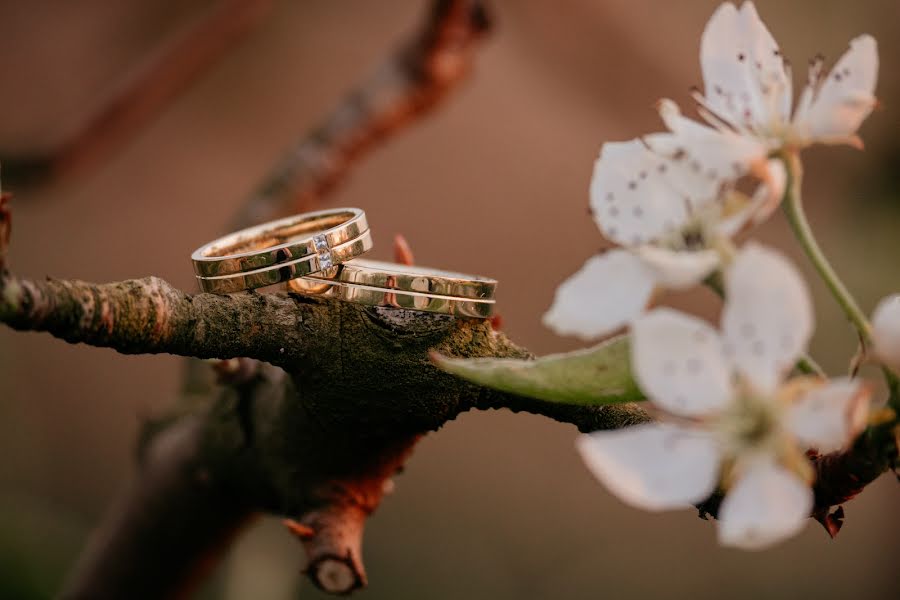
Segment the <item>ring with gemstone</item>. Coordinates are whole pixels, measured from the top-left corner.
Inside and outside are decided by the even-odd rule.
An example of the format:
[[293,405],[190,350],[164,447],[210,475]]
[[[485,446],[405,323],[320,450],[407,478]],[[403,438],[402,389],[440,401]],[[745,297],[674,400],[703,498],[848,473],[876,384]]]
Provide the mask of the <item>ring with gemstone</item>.
[[235,232],[207,244],[196,250],[191,257],[201,289],[206,292],[227,293],[279,283],[289,279],[329,269],[335,265],[360,255],[372,248],[372,241],[364,211],[353,208],[342,208],[306,213],[274,221]]
[[288,291],[308,295],[317,295],[370,306],[381,306],[477,318],[488,318],[492,316],[495,304],[494,294],[498,282],[494,279],[457,273],[430,268],[363,259],[353,259],[338,265],[329,272],[313,274],[290,280],[286,284]]

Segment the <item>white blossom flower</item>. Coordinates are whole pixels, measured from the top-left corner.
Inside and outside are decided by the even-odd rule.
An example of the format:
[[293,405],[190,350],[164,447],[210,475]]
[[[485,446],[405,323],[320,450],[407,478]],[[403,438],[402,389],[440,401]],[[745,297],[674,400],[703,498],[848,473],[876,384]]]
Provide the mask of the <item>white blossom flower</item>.
[[778,253],[750,243],[737,256],[726,274],[726,301],[721,320],[721,333],[701,320],[667,308],[656,309],[637,319],[632,326],[632,368],[642,389],[664,418],[661,422],[580,436],[577,446],[590,469],[613,493],[634,506],[654,511],[686,507],[703,501],[721,485],[727,491],[718,513],[718,537],[722,544],[750,549],[767,547],[800,531],[812,509],[811,471],[804,449],[831,451],[845,447],[863,429],[868,406],[868,391],[862,384],[845,378],[828,382],[806,377],[783,380],[805,348],[814,327],[809,293],[796,270]]
[[[876,41],[869,35],[862,35],[850,41],[850,47],[827,75],[823,78],[823,60],[820,56],[811,62],[808,81],[792,114],[793,88],[790,69],[777,43],[760,18],[753,3],[747,0],[738,8],[730,2],[720,5],[708,22],[702,36],[700,54],[704,93],[694,93],[701,115],[716,129],[735,132],[762,142],[766,150],[757,160],[780,148],[801,148],[814,143],[862,145],[856,131],[877,103],[874,93],[877,80],[878,60]],[[685,119],[670,111],[670,128],[683,130]]]
[[[687,289],[702,281],[728,259],[725,241],[748,222],[758,223],[772,212],[783,195],[786,177],[783,164],[771,158],[782,150],[799,148],[816,142],[860,144],[856,131],[877,102],[873,96],[879,67],[875,39],[866,35],[857,37],[826,78],[822,76],[822,60],[814,61],[808,84],[791,115],[792,80],[779,48],[750,1],[738,8],[729,2],[720,6],[708,22],[701,41],[701,62],[706,95],[695,94],[701,114],[712,127],[684,117],[672,100],[661,100],[658,110],[669,131],[626,142],[604,144],[591,183],[591,211],[604,236],[622,247],[589,259],[579,271],[560,286],[543,323],[558,333],[592,340],[622,327],[642,313],[657,288]],[[742,202],[740,208],[726,202],[736,181],[750,173],[763,182],[751,202]]]
[[[596,164],[590,190],[590,204],[595,221],[605,237],[623,246],[590,258],[581,269],[558,288],[554,302],[544,317],[544,324],[559,333],[589,339],[599,337],[627,324],[644,311],[654,291],[659,288],[680,290],[694,286],[720,267],[730,245],[729,238],[736,234],[769,196],[782,193],[785,181],[785,171],[780,161],[773,161],[769,186],[760,186],[752,199],[734,191],[729,183],[723,184],[719,174],[732,168],[731,164],[756,151],[756,143],[721,145],[729,152],[707,153],[702,144],[697,151],[690,153],[677,134],[661,133],[630,141],[605,143]],[[734,134],[710,131],[712,137],[738,137]]]
[[874,353],[885,365],[900,374],[900,294],[893,294],[881,300],[872,315],[872,334]]

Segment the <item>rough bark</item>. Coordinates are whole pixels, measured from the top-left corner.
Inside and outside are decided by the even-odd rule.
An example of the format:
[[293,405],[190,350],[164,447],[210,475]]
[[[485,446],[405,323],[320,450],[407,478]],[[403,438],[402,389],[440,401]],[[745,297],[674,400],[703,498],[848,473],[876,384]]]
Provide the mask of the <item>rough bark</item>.
[[[390,309],[366,308],[347,303],[282,294],[186,295],[155,279],[151,289],[132,282],[99,286],[68,282],[33,283],[5,276],[0,281],[4,301],[0,319],[21,329],[43,330],[70,341],[81,341],[129,352],[173,352],[198,356],[247,356],[280,366],[263,366],[241,385],[226,387],[208,411],[189,411],[149,430],[138,486],[111,515],[78,573],[68,588],[69,597],[106,597],[107,585],[137,586],[147,574],[133,565],[180,552],[173,545],[194,547],[190,558],[179,558],[180,568],[153,574],[152,592],[181,590],[206,565],[211,552],[253,512],[263,511],[291,518],[308,552],[310,577],[325,590],[344,593],[366,583],[360,552],[364,518],[377,507],[392,476],[401,468],[417,439],[467,410],[499,408],[535,413],[575,425],[582,431],[625,427],[648,418],[636,405],[584,407],[527,399],[475,386],[437,370],[428,359],[432,351],[451,356],[530,357],[529,353],[492,328],[490,322]],[[847,500],[890,466],[897,448],[865,437],[846,453],[816,457],[818,511],[827,515],[830,505]],[[227,327],[213,335],[196,335],[207,317],[225,322]],[[10,307],[10,281],[17,289],[42,291]],[[110,319],[86,318],[103,297]],[[700,509],[714,516],[718,504],[713,497]],[[139,298],[148,289],[166,301]],[[154,310],[172,312],[163,319]],[[179,519],[197,521],[175,526]]]

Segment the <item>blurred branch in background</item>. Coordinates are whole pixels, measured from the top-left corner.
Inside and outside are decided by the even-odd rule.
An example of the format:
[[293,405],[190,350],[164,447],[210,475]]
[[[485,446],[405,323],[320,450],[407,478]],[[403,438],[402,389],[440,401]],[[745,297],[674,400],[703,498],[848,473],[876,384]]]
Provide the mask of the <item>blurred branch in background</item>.
[[235,228],[269,220],[281,215],[306,209],[318,202],[346,177],[348,169],[366,152],[437,107],[470,71],[477,42],[489,31],[491,22],[483,3],[475,1],[435,0],[419,33],[381,64],[370,78],[345,97],[323,123],[298,143],[247,202],[234,223]]
[[2,156],[4,182],[9,186],[35,185],[95,167],[157,115],[174,99],[246,38],[270,11],[272,0],[222,0],[188,26],[142,65],[134,69],[117,88],[71,137],[47,154],[34,156]]

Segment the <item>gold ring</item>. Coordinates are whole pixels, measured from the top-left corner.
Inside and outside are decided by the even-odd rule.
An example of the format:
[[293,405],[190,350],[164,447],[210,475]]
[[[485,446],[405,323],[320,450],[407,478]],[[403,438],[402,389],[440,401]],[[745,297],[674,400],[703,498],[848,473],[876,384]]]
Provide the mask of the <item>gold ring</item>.
[[290,280],[286,284],[288,291],[308,295],[318,295],[371,306],[383,306],[477,318],[488,318],[492,316],[495,303],[494,294],[497,283],[494,279],[422,267],[362,259],[353,259],[320,274],[313,274]]
[[356,208],[339,208],[301,214],[273,221],[234,232],[208,243],[194,251],[191,257],[196,275],[200,277],[216,277],[227,276],[292,262],[311,255],[318,255],[323,269],[338,264],[328,256],[333,248],[359,237],[369,229],[364,211]]
[[323,261],[321,254],[313,254],[288,262],[277,264],[265,268],[242,272],[234,275],[207,277],[197,276],[201,291],[221,294],[225,294],[274,285],[325,270],[366,252],[373,247],[370,231],[366,230],[360,236],[330,248],[328,252],[328,264]]

